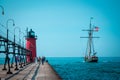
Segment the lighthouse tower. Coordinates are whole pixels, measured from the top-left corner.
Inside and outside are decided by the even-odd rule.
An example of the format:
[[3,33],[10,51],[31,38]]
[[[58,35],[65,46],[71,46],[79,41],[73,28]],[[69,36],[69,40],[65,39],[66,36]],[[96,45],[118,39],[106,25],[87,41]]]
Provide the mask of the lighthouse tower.
[[[30,61],[34,62],[36,57],[36,38],[37,40],[35,33],[31,28],[29,32],[27,28],[27,30],[26,43],[26,49],[30,50],[31,52],[31,54],[29,55],[27,55],[27,62],[31,62]],[[31,60],[31,58],[32,58],[32,59]]]

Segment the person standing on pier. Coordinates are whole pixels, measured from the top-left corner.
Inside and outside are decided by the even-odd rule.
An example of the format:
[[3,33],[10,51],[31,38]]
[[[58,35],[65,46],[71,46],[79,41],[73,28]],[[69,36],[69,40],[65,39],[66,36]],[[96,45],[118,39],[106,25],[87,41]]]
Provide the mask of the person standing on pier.
[[42,58],[42,65],[44,65],[45,59],[44,55]]
[[40,64],[41,59],[39,56],[37,59]]

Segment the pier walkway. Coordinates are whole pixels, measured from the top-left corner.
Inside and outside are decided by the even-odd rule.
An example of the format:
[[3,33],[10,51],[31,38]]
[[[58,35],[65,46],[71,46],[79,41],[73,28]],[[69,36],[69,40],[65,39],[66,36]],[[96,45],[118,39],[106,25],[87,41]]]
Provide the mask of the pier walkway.
[[2,71],[3,66],[0,66],[0,77],[1,79],[0,80],[62,80],[60,77],[49,64],[50,63],[45,62],[44,65],[40,64],[36,63],[38,64],[34,63],[32,63],[28,65],[23,68],[21,68],[17,71],[14,70],[14,68],[11,68],[11,71],[14,73],[12,74],[6,74],[6,71]]
[[35,80],[60,80],[62,79],[58,76],[60,75],[57,75],[57,74],[54,70],[49,64],[50,63],[45,62],[47,63],[44,63],[44,65],[41,64],[39,68],[38,73]]
[[[14,68],[11,68],[11,72],[12,70],[13,74],[7,74],[7,71],[3,71],[3,69],[2,71],[3,65],[0,66],[0,76],[1,80],[25,80],[25,79],[28,80],[31,76],[32,77],[33,74],[31,73],[35,73],[34,72],[36,69],[38,65],[39,64],[32,63],[30,64],[29,64],[23,67],[24,68],[19,68],[19,70],[15,71]],[[30,77],[29,78],[29,76],[30,76]],[[30,80],[31,80],[31,79],[30,78]],[[28,78],[28,79],[27,79],[27,78]]]

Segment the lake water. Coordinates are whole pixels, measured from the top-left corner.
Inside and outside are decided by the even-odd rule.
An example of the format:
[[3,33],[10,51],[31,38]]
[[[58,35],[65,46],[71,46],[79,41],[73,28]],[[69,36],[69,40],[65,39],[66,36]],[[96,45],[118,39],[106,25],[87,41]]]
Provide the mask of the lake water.
[[56,71],[61,77],[64,80],[120,80],[120,57],[103,57],[99,58],[99,62],[97,63],[88,63],[84,62],[84,58],[82,57],[49,57],[47,58],[49,62],[53,67]]

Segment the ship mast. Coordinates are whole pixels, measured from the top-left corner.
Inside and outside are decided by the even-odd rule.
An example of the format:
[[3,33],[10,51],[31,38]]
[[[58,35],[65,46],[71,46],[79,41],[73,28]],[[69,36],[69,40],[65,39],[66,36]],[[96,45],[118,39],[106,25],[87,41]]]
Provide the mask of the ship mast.
[[89,52],[88,56],[92,55],[91,54],[92,42],[92,31],[91,27],[92,23],[91,25],[91,21],[93,18],[92,16],[90,19],[89,32],[88,30],[89,38],[88,36],[89,40],[88,39],[89,43],[89,46],[88,44],[89,49],[88,53]]
[[[89,29],[85,29],[81,31],[88,31],[88,35],[90,36],[86,37],[79,37],[82,38],[88,38],[87,49],[86,48],[87,51],[86,52],[88,57],[90,57],[92,52],[93,54],[94,52],[94,48],[92,38],[100,38],[98,37],[93,37],[93,32],[95,31],[93,26],[93,29],[92,26],[92,22],[91,24],[93,17],[91,17],[90,20]],[[92,50],[93,48],[93,52]]]

